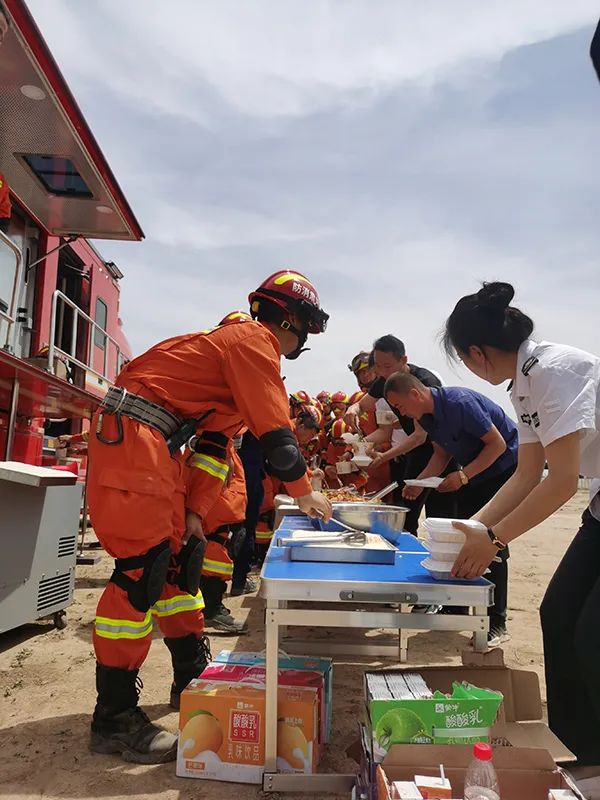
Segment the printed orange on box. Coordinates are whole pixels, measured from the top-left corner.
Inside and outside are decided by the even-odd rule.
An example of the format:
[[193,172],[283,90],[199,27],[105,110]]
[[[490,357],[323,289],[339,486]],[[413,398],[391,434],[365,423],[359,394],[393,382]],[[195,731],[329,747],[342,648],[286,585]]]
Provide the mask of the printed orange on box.
[[[278,687],[293,687],[298,686],[316,688],[319,700],[319,749],[317,753],[318,761],[324,746],[324,742],[327,737],[327,712],[324,677],[322,673],[316,671],[279,668],[278,673]],[[210,663],[200,676],[200,680],[213,681],[226,681],[232,683],[241,683],[259,686],[264,689],[266,677],[266,668],[264,664],[248,665],[221,663]]]
[[[237,782],[260,783],[264,772],[265,752],[265,689],[238,683],[210,682],[198,679],[191,682],[181,695],[180,714],[180,730],[176,772],[178,776]],[[281,687],[278,691],[277,771],[310,773],[315,770],[318,750],[318,695],[316,689],[308,687]]]

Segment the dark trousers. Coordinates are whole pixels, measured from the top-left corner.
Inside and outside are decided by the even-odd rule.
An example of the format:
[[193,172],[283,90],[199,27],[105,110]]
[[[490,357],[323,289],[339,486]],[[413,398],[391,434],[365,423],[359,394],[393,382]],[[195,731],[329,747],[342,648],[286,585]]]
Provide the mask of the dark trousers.
[[255,545],[256,527],[264,495],[263,482],[264,474],[262,449],[258,440],[251,433],[245,433],[239,453],[243,465],[247,492],[247,502],[245,523],[246,537],[243,546],[234,559],[234,569],[232,579],[232,587],[240,588],[244,586],[255,556]]
[[600,765],[600,524],[586,509],[582,518],[582,524],[551,580],[542,603],[540,611],[543,635],[549,723],[550,728],[577,757],[581,764]]
[[[401,497],[398,504],[409,509],[404,526],[405,530],[416,536],[418,528],[420,515],[425,506],[427,517],[452,518],[457,516],[455,498],[454,493],[441,493],[425,489],[415,500],[407,500]],[[420,447],[406,456],[402,479],[414,479],[422,472],[432,454],[432,449],[424,450],[424,447],[432,448],[430,445]],[[442,474],[446,475],[457,468],[456,463],[452,460]]]
[[[456,503],[456,516],[461,519],[469,519],[488,503],[513,474],[516,466],[514,466],[498,475],[474,484],[470,483],[455,493]],[[501,563],[493,562],[490,566],[490,571],[485,577],[495,585],[494,604],[488,611],[490,618],[490,628],[505,627],[507,615],[508,593],[508,563],[509,551],[507,547],[497,555],[502,559]]]
[[206,576],[202,575],[200,581],[200,587],[205,605],[204,614],[205,618],[213,618],[220,610],[227,585],[225,581],[215,576]]

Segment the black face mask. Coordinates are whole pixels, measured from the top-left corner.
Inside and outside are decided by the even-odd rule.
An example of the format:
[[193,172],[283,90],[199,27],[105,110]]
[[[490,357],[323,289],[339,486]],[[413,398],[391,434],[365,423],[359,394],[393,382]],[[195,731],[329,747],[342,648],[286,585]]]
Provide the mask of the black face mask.
[[305,348],[304,346],[307,340],[308,334],[308,325],[304,322],[302,329],[299,329],[294,326],[290,325],[286,328],[293,333],[297,337],[298,341],[297,347],[290,353],[285,355],[285,358],[289,360],[295,360],[304,352],[310,350],[310,348]]

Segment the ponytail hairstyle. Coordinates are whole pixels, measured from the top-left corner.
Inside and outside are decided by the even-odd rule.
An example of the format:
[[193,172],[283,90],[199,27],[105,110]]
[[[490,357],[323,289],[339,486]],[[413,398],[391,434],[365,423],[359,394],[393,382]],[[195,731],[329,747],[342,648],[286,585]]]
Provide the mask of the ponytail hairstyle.
[[480,348],[491,347],[505,352],[516,353],[523,342],[531,336],[535,324],[526,314],[510,304],[515,294],[513,286],[509,283],[497,282],[484,283],[477,293],[465,296],[460,299],[446,322],[442,340],[444,349],[449,358],[454,359],[461,353],[467,354],[472,345]]

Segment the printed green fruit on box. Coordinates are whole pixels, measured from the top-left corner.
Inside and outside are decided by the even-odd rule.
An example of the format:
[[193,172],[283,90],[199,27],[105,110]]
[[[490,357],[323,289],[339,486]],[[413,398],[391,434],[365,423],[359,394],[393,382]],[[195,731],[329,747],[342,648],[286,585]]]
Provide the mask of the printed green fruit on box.
[[437,694],[431,698],[409,699],[370,699],[367,703],[367,708],[375,743],[380,754],[384,754],[393,744],[470,744],[489,741],[491,727],[494,723],[503,698],[500,693],[480,691],[488,697],[464,699]]
[[381,746],[387,750],[391,744],[403,742],[418,743],[424,743],[424,738],[428,744],[432,740],[427,735],[424,722],[415,712],[407,708],[394,708],[385,712],[378,722],[375,729],[375,736]]

